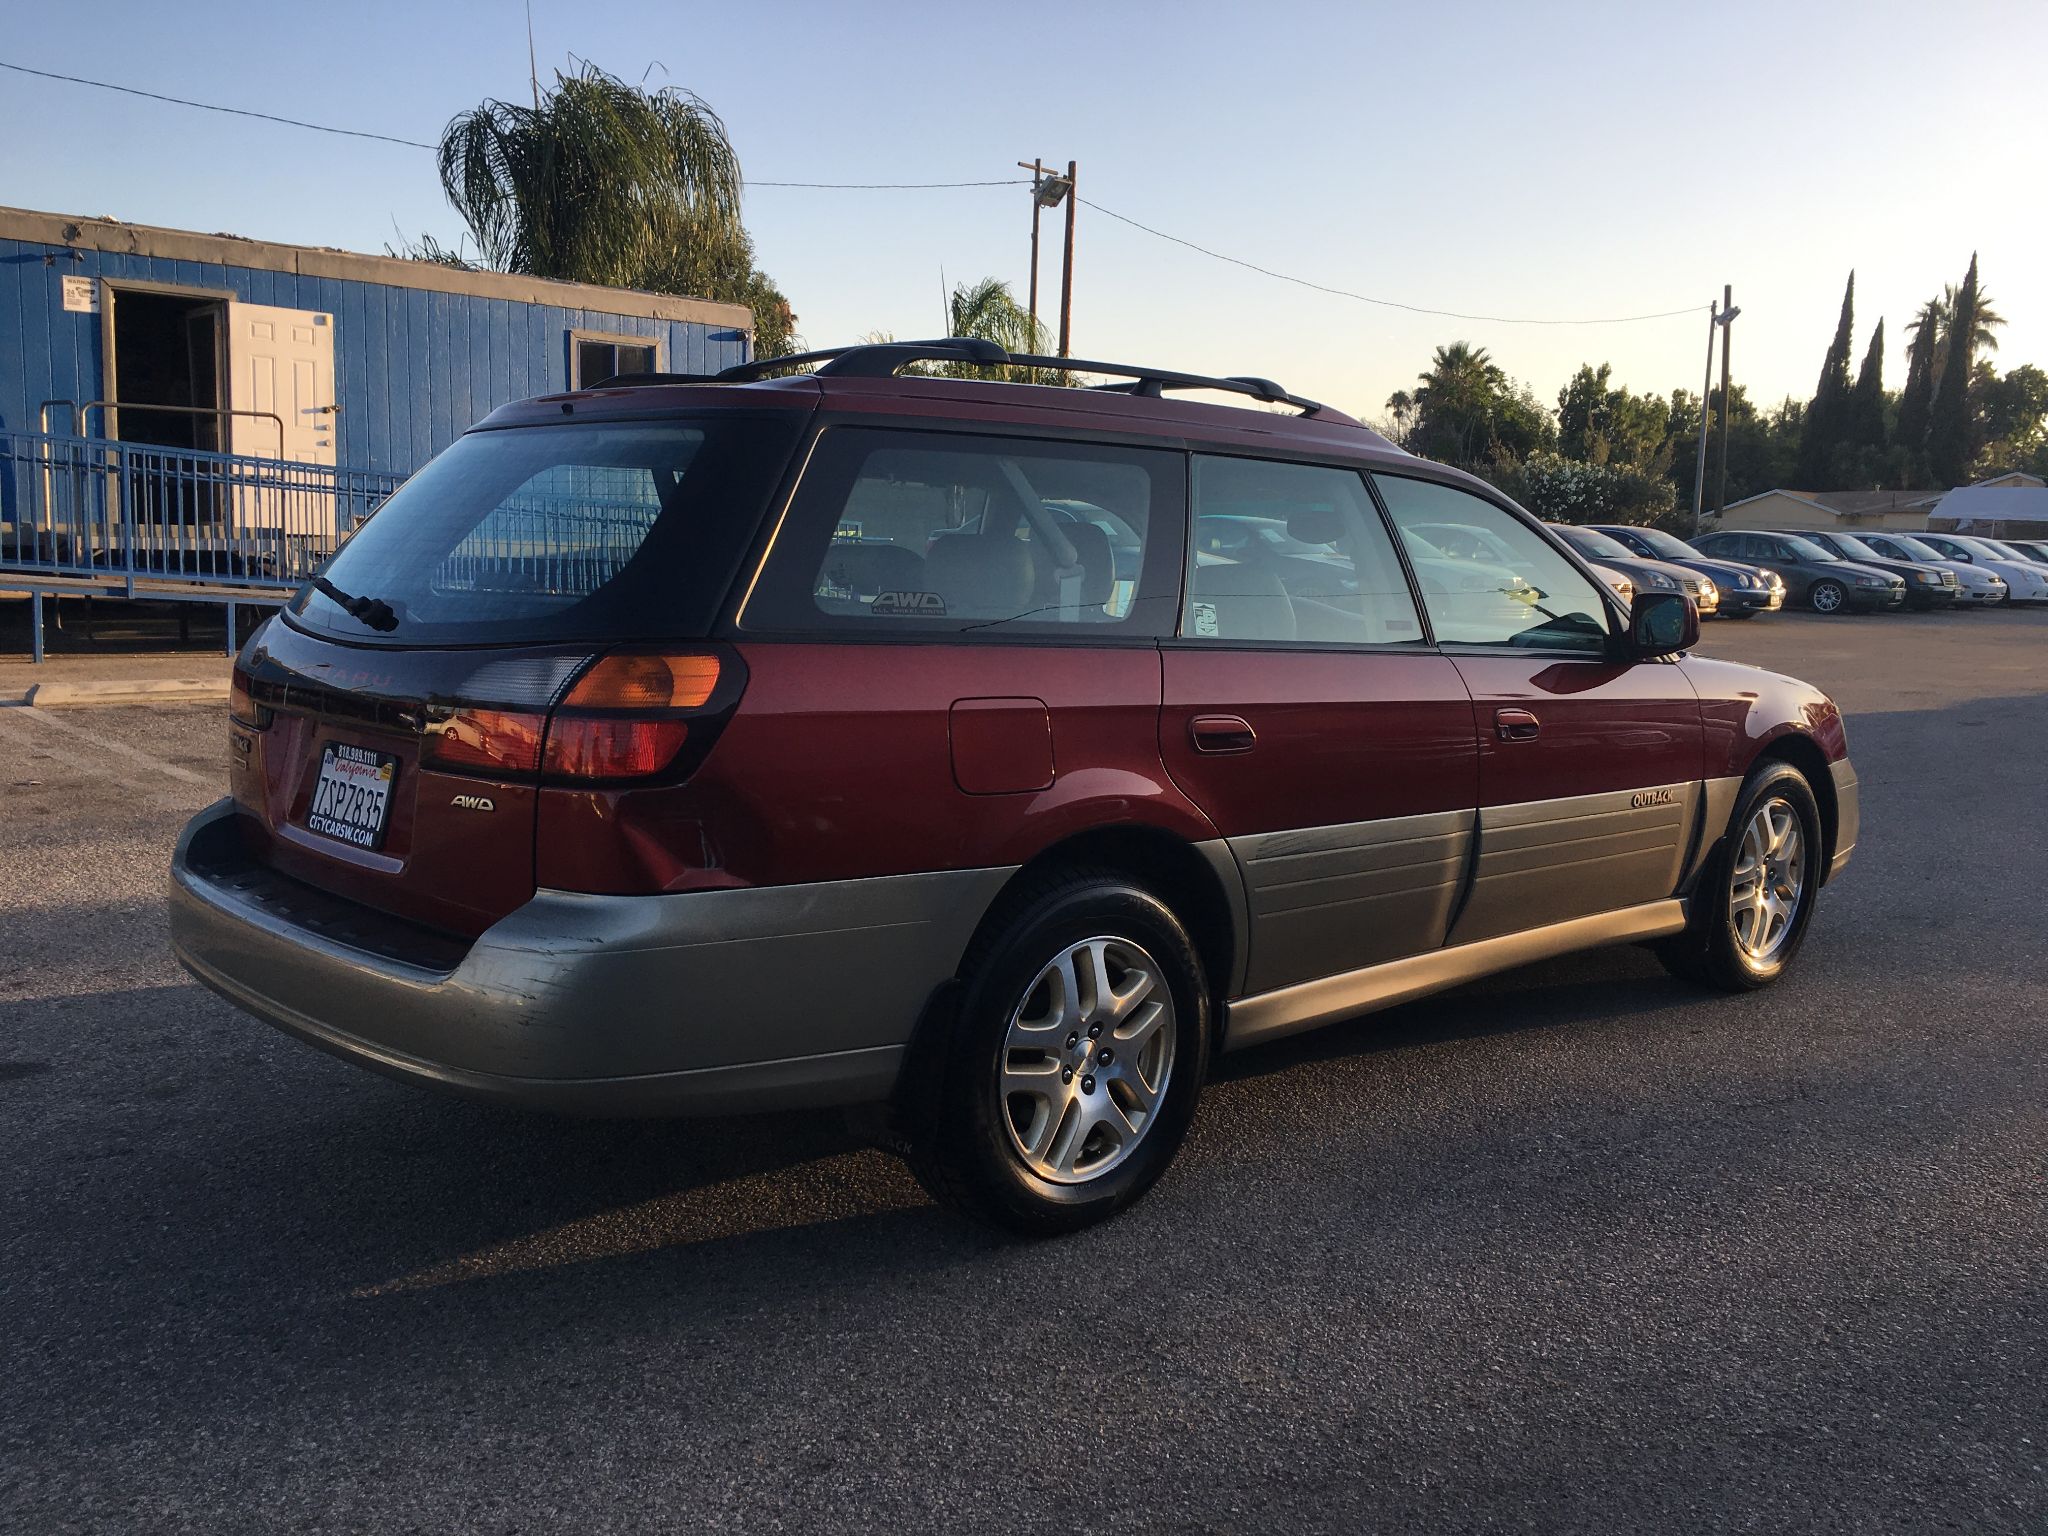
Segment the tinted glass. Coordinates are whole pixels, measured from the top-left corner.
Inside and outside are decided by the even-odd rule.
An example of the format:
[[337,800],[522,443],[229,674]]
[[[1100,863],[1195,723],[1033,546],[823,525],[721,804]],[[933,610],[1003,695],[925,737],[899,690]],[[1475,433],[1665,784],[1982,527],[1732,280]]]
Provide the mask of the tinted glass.
[[1656,558],[1680,561],[1698,557],[1699,551],[1689,546],[1675,536],[1661,529],[1636,528],[1628,530],[1628,539],[1634,546],[1646,550]]
[[1330,468],[1200,455],[1194,460],[1192,545],[1181,635],[1196,640],[1382,645],[1423,643],[1423,629],[1390,537],[1357,472]]
[[433,645],[699,636],[705,632],[794,442],[797,422],[721,416],[696,423],[571,424],[470,433],[413,476],[332,558],[321,574],[343,593],[387,603],[398,624],[387,632],[373,629],[308,584],[288,608],[299,626],[354,642]]
[[942,433],[840,427],[820,439],[756,594],[741,617],[748,629],[848,630],[880,634],[953,633],[1078,633],[1152,635],[1171,632],[1177,593],[1185,474],[1182,456],[1169,452]]
[[1851,535],[1835,535],[1833,541],[1835,547],[1846,557],[1852,560],[1873,558],[1880,559],[1890,558],[1882,555],[1863,541]]
[[[1462,490],[1425,481],[1378,474],[1373,480],[1406,546],[1438,642],[1451,645],[1508,646],[1598,653],[1606,648],[1610,610],[1598,587],[1536,531],[1502,508]],[[1479,529],[1501,556],[1491,560],[1457,557],[1420,531],[1433,524]]]
[[1773,542],[1793,559],[1822,563],[1829,563],[1838,560],[1837,556],[1808,539],[1793,535],[1776,535]]
[[1631,560],[1635,558],[1630,549],[1615,538],[1590,528],[1568,525],[1552,524],[1553,528],[1568,545],[1591,561],[1616,560]]
[[1884,540],[1885,546],[1898,552],[1901,557],[1914,560],[1925,560],[1942,561],[1948,558],[1930,546],[1914,538],[1893,535]]

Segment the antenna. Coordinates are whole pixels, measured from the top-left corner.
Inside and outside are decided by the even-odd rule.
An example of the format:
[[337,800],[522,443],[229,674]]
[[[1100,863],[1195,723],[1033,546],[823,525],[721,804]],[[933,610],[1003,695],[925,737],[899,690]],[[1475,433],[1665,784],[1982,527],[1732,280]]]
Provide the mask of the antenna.
[[534,43],[531,0],[525,0],[526,19],[529,45],[529,59],[534,108],[537,115],[540,110],[540,100],[537,75],[537,64]]

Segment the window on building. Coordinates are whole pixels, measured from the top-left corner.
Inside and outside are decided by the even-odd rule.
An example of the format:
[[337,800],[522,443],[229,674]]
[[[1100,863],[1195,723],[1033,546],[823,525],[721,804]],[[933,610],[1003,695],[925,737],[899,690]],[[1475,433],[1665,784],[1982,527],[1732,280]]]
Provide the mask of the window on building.
[[613,377],[626,374],[656,372],[659,368],[656,344],[650,341],[627,338],[574,334],[572,338],[572,388],[583,389],[599,387]]

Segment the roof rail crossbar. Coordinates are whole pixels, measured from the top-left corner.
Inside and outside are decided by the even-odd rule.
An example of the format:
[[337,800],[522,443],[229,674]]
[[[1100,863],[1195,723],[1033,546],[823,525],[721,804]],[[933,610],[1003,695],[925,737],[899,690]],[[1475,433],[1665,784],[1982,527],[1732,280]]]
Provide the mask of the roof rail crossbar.
[[638,373],[618,375],[596,387],[621,387],[650,384],[735,383],[752,381],[791,369],[813,368],[819,376],[887,378],[910,363],[925,361],[959,362],[988,367],[1014,367],[1059,372],[1107,375],[1122,381],[1092,387],[1147,398],[1160,398],[1167,390],[1212,390],[1245,395],[1265,403],[1290,405],[1309,417],[1327,409],[1319,402],[1292,394],[1270,379],[1247,375],[1215,377],[1101,361],[1009,352],[995,343],[977,338],[954,337],[904,342],[869,342],[747,362],[707,374]]

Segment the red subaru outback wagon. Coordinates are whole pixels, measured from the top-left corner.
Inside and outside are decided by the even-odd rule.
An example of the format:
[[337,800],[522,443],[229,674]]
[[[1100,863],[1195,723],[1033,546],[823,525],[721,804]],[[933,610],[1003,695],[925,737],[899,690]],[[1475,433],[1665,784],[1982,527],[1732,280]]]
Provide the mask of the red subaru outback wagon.
[[[1683,976],[1738,991],[1780,976],[1857,837],[1857,788],[1837,707],[1802,682],[1687,654],[1698,620],[1682,594],[1641,594],[1630,611],[1544,526],[1476,478],[1408,456],[1350,418],[1269,383],[1030,358],[955,340],[852,348],[697,378],[643,376],[501,408],[415,476],[241,652],[230,701],[231,795],[193,820],[174,853],[171,918],[177,955],[204,984],[282,1029],[367,1067],[472,1095],[585,1113],[671,1113],[876,1104],[936,1195],[1028,1232],[1075,1228],[1140,1196],[1178,1150],[1212,1057],[1569,950],[1647,941]],[[899,375],[924,360],[1071,368],[1124,382],[1093,389]],[[1440,548],[1445,527],[1482,531],[1485,561]],[[1251,408],[1168,397],[1195,388],[1245,397]]]

